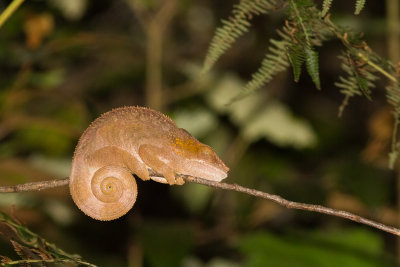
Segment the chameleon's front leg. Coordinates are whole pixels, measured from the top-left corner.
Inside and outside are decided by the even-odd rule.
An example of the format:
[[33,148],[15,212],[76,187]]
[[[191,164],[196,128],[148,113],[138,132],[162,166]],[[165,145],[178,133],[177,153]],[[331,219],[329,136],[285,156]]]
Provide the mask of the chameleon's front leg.
[[175,171],[172,165],[173,160],[173,156],[168,149],[158,147],[153,145],[146,144],[140,146],[138,153],[141,158],[146,165],[151,168],[158,173],[162,174],[168,183],[168,184],[173,185],[175,184],[180,185],[184,184],[184,180],[180,177],[176,178],[175,175]]

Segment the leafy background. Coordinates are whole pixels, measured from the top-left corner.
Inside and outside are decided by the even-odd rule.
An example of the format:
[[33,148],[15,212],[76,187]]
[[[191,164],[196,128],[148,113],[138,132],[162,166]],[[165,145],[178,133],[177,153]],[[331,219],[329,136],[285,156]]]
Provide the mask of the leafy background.
[[[318,48],[321,91],[316,90],[313,80],[304,74],[296,84],[291,70],[280,73],[258,91],[229,105],[225,105],[241,91],[268,50],[268,40],[279,36],[276,32],[284,22],[285,14],[280,10],[252,20],[252,26],[208,72],[199,77],[208,47],[221,18],[229,17],[233,3],[229,1],[133,1],[36,0],[25,2],[0,30],[0,168],[1,186],[68,176],[72,155],[79,136],[93,119],[110,108],[126,105],[147,105],[163,111],[203,142],[212,146],[232,170],[226,181],[281,195],[288,199],[343,209],[393,225],[398,223],[396,171],[389,170],[387,166],[393,124],[391,110],[386,103],[384,84],[379,82],[371,94],[372,102],[357,96],[352,98],[341,118],[337,116],[343,97],[334,84],[343,72],[341,68],[339,41],[331,41]],[[37,249],[36,257],[62,257],[73,261],[78,253],[88,263],[105,266],[396,266],[398,254],[396,237],[334,217],[284,209],[272,203],[237,193],[214,190],[193,184],[177,187],[138,181],[139,195],[134,208],[121,219],[108,223],[94,221],[80,212],[69,197],[68,187],[38,192],[0,195],[2,213],[0,255],[16,260],[28,256],[15,242],[28,249]],[[359,16],[353,16],[354,6],[347,1],[335,0],[330,11],[335,23],[363,32],[370,46],[383,57],[387,57],[387,11],[382,1],[368,1]],[[11,1],[0,1],[0,10],[4,9]],[[47,240],[63,250],[50,249]],[[322,8],[322,1],[316,1],[317,7]]]

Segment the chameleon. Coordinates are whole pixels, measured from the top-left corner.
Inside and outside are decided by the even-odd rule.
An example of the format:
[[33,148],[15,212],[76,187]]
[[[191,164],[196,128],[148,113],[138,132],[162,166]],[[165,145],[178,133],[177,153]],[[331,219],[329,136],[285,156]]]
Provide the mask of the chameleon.
[[[178,174],[192,176],[219,182],[227,177],[229,169],[213,150],[212,148],[200,142],[183,128],[179,128],[170,118],[159,112],[149,108],[136,106],[128,106],[114,109],[105,113],[91,123],[81,136],[75,150],[72,162],[69,186],[72,198],[76,205],[87,215],[97,220],[108,221],[116,219],[126,214],[134,205],[138,192],[136,182],[132,174],[145,181],[150,180],[171,185],[181,185],[185,182]],[[150,176],[149,170],[159,173],[160,177]]]

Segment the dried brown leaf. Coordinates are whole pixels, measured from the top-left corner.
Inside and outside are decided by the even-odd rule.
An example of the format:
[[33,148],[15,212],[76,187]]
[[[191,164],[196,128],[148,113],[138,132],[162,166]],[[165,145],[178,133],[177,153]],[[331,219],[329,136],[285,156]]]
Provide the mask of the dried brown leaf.
[[4,264],[12,261],[13,260],[5,256],[0,255],[0,262]]

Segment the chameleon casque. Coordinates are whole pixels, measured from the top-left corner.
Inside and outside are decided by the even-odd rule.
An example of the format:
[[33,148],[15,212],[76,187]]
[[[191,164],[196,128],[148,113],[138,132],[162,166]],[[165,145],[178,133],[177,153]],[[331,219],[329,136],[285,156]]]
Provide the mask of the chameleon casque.
[[[176,174],[188,175],[218,182],[227,177],[229,169],[210,147],[200,142],[185,130],[178,127],[171,119],[159,112],[145,107],[122,107],[110,111],[97,118],[86,130],[82,135],[76,148],[73,158],[69,185],[72,198],[78,207],[87,215],[98,220],[108,221],[119,218],[128,212],[135,203],[137,195],[137,185],[132,173],[144,180],[152,179],[158,182],[181,185],[185,182],[180,177],[176,178]],[[164,177],[150,177],[149,168],[162,175]]]

